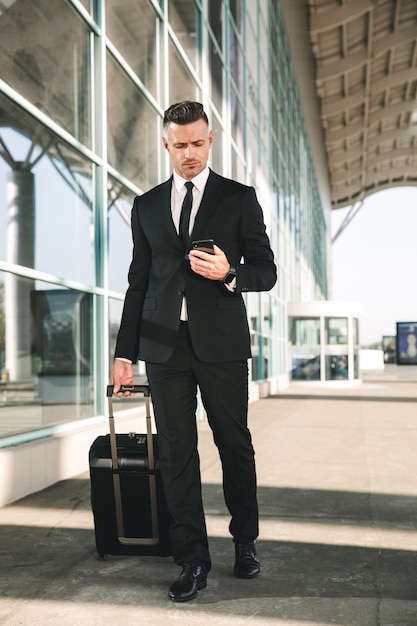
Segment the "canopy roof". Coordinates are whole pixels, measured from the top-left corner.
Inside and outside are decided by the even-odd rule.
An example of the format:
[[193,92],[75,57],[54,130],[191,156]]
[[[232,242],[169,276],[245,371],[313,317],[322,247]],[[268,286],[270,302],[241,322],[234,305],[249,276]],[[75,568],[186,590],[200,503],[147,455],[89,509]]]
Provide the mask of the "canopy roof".
[[417,185],[417,0],[308,0],[310,12],[310,34],[313,54],[316,64],[316,87],[321,106],[321,115],[330,181],[332,209],[341,208],[361,202],[374,192],[391,187]]

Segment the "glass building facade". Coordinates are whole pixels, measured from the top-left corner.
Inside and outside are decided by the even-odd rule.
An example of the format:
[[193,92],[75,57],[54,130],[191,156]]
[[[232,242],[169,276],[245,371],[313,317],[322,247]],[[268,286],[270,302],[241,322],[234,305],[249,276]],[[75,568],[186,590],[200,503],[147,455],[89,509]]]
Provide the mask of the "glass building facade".
[[270,293],[245,295],[252,337],[251,381],[285,381],[289,376],[287,302],[328,298],[329,246],[326,211],[321,203],[311,151],[294,74],[280,0],[5,0],[0,7],[0,373],[0,446],[51,435],[58,426],[105,414],[105,389],[124,297],[131,254],[130,211],[134,197],[170,176],[170,164],[161,142],[163,109],[177,100],[196,99],[204,103],[214,135],[210,166],[219,173],[255,187],[263,210],[278,269],[278,283]]

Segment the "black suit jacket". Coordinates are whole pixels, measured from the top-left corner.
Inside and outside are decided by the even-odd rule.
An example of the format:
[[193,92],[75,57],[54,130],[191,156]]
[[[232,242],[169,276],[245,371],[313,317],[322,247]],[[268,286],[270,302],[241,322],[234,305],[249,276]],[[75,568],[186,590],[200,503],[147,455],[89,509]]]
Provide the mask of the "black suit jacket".
[[199,359],[206,362],[221,362],[245,359],[251,356],[248,322],[242,292],[271,290],[276,281],[276,270],[260,207],[254,189],[210,172],[190,240],[211,238],[225,253],[229,261],[237,270],[236,292],[230,293],[220,281],[208,280],[194,273],[185,257],[183,247],[174,225],[171,213],[171,198],[172,178],[135,199],[132,210],[133,256],[129,271],[129,280],[117,342],[115,356],[158,363],[167,362],[173,351],[179,326],[182,299],[185,294],[187,302],[189,329],[194,349]]

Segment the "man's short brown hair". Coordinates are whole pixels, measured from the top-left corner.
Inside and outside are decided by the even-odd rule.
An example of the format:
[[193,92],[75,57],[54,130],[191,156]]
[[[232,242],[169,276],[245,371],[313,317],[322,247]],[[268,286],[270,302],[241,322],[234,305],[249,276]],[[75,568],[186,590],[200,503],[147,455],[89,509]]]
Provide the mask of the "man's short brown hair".
[[208,118],[201,103],[193,101],[185,101],[173,104],[164,112],[163,125],[165,131],[170,123],[181,125],[189,124],[202,119],[208,124]]

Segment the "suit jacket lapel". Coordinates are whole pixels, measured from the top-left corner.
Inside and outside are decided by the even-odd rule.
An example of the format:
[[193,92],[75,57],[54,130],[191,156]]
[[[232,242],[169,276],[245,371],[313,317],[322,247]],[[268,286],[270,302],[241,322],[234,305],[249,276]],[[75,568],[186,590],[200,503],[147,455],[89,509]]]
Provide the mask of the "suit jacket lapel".
[[202,199],[194,224],[191,235],[191,239],[198,239],[198,232],[204,232],[204,228],[209,219],[213,215],[213,211],[217,208],[221,192],[222,177],[210,170],[210,173],[205,188]]
[[158,228],[164,227],[166,226],[171,237],[172,237],[180,242],[172,217],[171,202],[171,197],[172,183],[173,177],[171,176],[168,180],[161,184],[160,189],[161,196],[160,199],[160,203],[161,211],[157,217],[158,223]]

